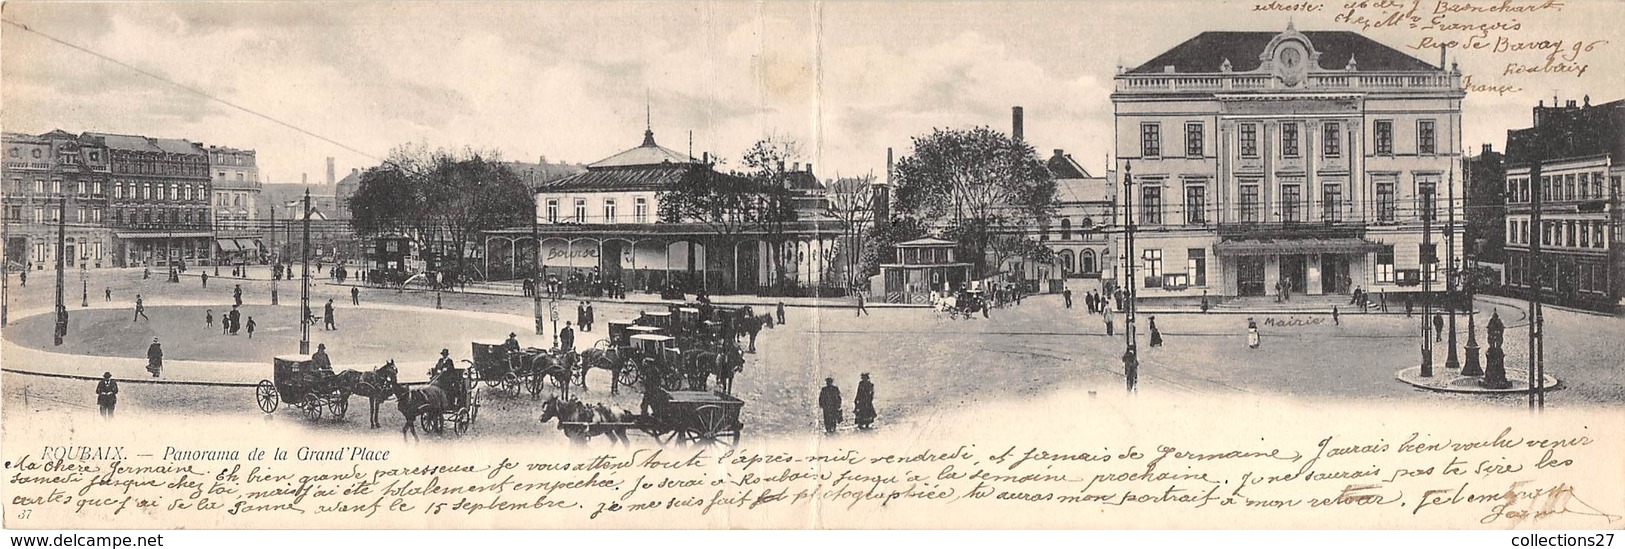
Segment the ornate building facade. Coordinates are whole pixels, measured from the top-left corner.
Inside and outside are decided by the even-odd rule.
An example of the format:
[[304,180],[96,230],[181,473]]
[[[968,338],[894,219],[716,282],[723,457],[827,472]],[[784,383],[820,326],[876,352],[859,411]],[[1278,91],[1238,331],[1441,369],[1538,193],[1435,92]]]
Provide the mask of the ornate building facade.
[[1462,200],[1459,139],[1463,90],[1458,70],[1430,64],[1353,32],[1299,32],[1289,26],[1285,32],[1204,32],[1133,69],[1119,71],[1114,94],[1118,176],[1132,178],[1133,223],[1136,231],[1134,282],[1143,298],[1274,295],[1283,289],[1298,294],[1344,294],[1356,289],[1391,292],[1443,291],[1443,272],[1460,256],[1463,219],[1448,220]]

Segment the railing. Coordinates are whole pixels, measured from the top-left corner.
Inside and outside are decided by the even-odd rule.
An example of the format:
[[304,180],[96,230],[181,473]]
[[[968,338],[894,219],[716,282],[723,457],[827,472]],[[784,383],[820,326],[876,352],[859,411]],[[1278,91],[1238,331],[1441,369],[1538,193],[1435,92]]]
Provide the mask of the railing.
[[[1124,74],[1116,77],[1116,90],[1130,92],[1157,91],[1189,91],[1283,89],[1287,88],[1279,79],[1271,75],[1249,74],[1192,75],[1188,74]],[[1460,88],[1459,75],[1443,73],[1411,74],[1403,73],[1377,74],[1350,74],[1323,73],[1310,75],[1303,87],[1336,90],[1415,89],[1451,90]]]
[[1323,222],[1286,222],[1264,223],[1241,223],[1227,222],[1216,225],[1218,235],[1223,239],[1231,240],[1248,239],[1278,239],[1311,237],[1326,238],[1362,238],[1365,233],[1366,225],[1362,223],[1343,223],[1331,224]]

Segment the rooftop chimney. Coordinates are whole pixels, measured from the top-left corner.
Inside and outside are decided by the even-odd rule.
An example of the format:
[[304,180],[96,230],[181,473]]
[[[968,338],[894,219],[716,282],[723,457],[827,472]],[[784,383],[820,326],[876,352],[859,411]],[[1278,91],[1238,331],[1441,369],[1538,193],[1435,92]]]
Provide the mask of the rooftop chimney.
[[886,177],[883,184],[876,182],[871,191],[871,209],[873,213],[873,222],[878,228],[883,223],[890,221],[889,200],[889,191],[894,164],[892,148],[887,148]]
[[1063,157],[1064,155],[1064,150],[1059,148],[1055,149],[1054,150],[1054,156],[1059,157]]
[[326,157],[326,183],[329,185],[334,185],[336,181],[335,176],[335,161],[334,157]]
[[808,173],[813,173],[813,164],[809,162],[810,163],[807,163],[805,167],[805,171]]
[[790,171],[795,172],[801,171],[800,170],[800,162],[798,161],[796,162],[792,162],[792,167]]
[[1572,109],[1577,107],[1577,102],[1574,100],[1567,100],[1564,107]]
[[1016,106],[1012,108],[1012,136],[1015,141],[1024,141],[1024,116],[1023,107]]
[[894,168],[893,148],[887,147],[886,172],[884,183],[888,188],[892,183],[892,176]]
[[1483,143],[1481,149],[1482,154],[1487,154],[1493,152],[1492,148],[1492,144],[1488,143]]
[[702,164],[710,165],[710,161],[709,152],[702,152]]

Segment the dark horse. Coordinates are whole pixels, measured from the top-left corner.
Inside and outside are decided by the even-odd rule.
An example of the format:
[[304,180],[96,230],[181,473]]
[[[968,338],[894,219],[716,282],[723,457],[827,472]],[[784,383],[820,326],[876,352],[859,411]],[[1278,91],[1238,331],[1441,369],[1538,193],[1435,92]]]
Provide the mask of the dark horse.
[[[402,430],[404,442],[407,433],[410,429],[414,441],[418,439],[417,430],[415,425],[419,417],[424,415],[439,416],[450,406],[450,401],[445,392],[438,387],[432,385],[413,388],[402,385],[396,385],[394,392],[398,407],[405,419]],[[437,426],[440,422],[434,422]]]
[[717,380],[717,389],[725,393],[731,394],[734,375],[742,369],[744,361],[741,350],[736,346],[724,344],[720,350],[701,350],[694,353],[688,363],[684,373],[689,383],[689,387],[694,390],[705,390],[710,377],[714,375]]
[[636,421],[636,416],[628,411],[608,407],[602,404],[588,405],[576,399],[564,400],[555,395],[543,402],[540,422],[544,424],[555,419],[558,419],[558,428],[573,442],[584,445],[592,436],[607,435],[612,443],[631,444],[626,434],[626,425]]
[[774,317],[770,314],[744,316],[741,320],[739,328],[741,333],[749,336],[749,350],[745,352],[756,353],[756,340],[758,335],[763,328],[772,329],[774,326]]
[[378,415],[381,404],[395,396],[395,390],[398,383],[398,371],[394,361],[390,360],[378,369],[368,372],[361,372],[353,370],[346,370],[336,375],[341,385],[349,388],[351,393],[369,398],[370,404],[370,428],[377,428],[381,427]]
[[603,369],[610,372],[612,384],[611,395],[618,395],[618,388],[620,372],[627,362],[623,352],[614,348],[606,349],[590,348],[581,352],[580,361],[577,367],[579,385],[586,387],[586,377],[591,369]]

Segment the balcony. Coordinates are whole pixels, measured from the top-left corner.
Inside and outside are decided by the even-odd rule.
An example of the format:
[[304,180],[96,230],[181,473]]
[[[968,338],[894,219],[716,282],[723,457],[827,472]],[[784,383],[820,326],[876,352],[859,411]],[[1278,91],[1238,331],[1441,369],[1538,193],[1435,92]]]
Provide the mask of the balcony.
[[1221,240],[1281,240],[1307,238],[1329,239],[1334,238],[1363,238],[1367,227],[1362,223],[1295,222],[1249,223],[1228,222],[1215,225]]
[[1315,91],[1426,90],[1449,91],[1461,89],[1460,74],[1434,73],[1346,73],[1327,72],[1309,75],[1301,87],[1288,87],[1279,79],[1267,74],[1241,73],[1197,74],[1122,74],[1115,78],[1117,93],[1148,93],[1201,91],[1206,92],[1236,90],[1245,91],[1268,90]]

